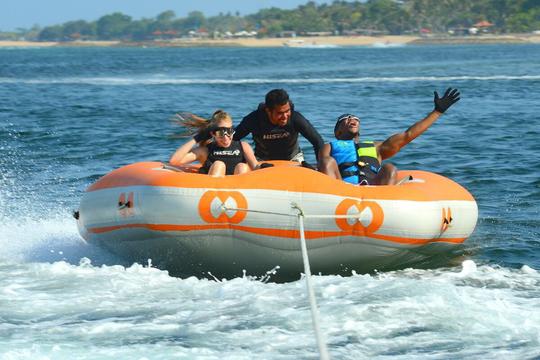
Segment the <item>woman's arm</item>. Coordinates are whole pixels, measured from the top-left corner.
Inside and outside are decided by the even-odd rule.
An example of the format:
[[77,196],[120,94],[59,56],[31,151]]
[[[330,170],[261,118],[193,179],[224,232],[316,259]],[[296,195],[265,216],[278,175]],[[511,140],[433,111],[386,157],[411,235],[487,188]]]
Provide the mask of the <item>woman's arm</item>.
[[208,155],[208,151],[206,147],[199,147],[193,148],[196,144],[196,139],[191,139],[176,150],[174,154],[170,157],[169,163],[174,166],[184,165],[198,160],[201,164],[205,162]]
[[258,162],[255,156],[252,148],[249,144],[245,142],[241,142],[241,145],[243,149],[244,155],[245,158],[247,163],[251,170],[253,170],[257,167],[258,163]]

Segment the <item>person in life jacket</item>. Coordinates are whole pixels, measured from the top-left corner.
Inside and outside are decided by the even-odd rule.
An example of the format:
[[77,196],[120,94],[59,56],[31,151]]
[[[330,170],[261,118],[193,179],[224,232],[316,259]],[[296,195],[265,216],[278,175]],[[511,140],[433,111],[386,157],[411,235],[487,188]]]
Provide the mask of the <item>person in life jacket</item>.
[[457,89],[448,88],[441,98],[435,90],[434,95],[434,110],[423,119],[418,121],[402,133],[395,134],[382,142],[362,140],[360,136],[360,120],[357,116],[350,114],[344,114],[338,117],[334,129],[336,140],[324,145],[319,153],[319,171],[337,179],[341,179],[352,184],[365,185],[394,185],[397,181],[397,169],[393,164],[389,163],[382,164],[383,161],[395,155],[406,145],[427,130],[446,110],[460,99],[460,94]]
[[235,130],[234,140],[240,140],[251,133],[253,138],[256,158],[260,160],[290,160],[299,162],[303,162],[304,157],[298,143],[298,135],[301,134],[312,144],[316,155],[325,142],[317,131],[305,117],[300,113],[294,110],[294,106],[290,100],[287,92],[282,89],[274,89],[266,94],[264,103],[259,104],[258,109],[245,116]]
[[194,137],[176,150],[169,161],[171,165],[178,166],[190,163],[198,160],[202,165],[199,171],[201,173],[216,177],[222,177],[225,175],[233,175],[245,173],[256,168],[258,164],[251,146],[247,143],[233,140],[234,131],[232,119],[229,114],[221,110],[217,110],[209,121],[205,119],[192,114],[186,115],[176,115],[180,122],[183,126],[199,129]]

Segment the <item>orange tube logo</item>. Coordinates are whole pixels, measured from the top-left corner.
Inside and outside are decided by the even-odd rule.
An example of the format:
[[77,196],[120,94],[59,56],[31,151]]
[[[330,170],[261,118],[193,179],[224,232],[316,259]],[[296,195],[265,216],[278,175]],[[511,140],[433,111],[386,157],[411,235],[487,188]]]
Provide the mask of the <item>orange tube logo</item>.
[[199,214],[202,220],[208,223],[226,223],[237,224],[244,220],[247,214],[245,211],[233,210],[235,211],[224,211],[220,207],[224,204],[228,207],[247,209],[247,201],[243,194],[237,191],[207,191],[202,196],[199,202],[198,207]]
[[134,215],[134,195],[133,191],[128,193],[121,193],[118,200],[118,210],[121,216],[124,217],[129,217]]
[[453,221],[451,209],[450,207],[446,208],[448,209],[442,208],[442,216],[441,233],[445,232],[451,225],[452,220]]
[[380,228],[384,220],[384,213],[379,204],[373,201],[361,201],[353,199],[346,199],[337,205],[335,213],[337,215],[351,215],[356,213],[361,214],[366,211],[371,211],[371,218],[366,226],[360,219],[344,218],[338,218],[335,220],[338,227],[342,230],[347,232],[351,232],[355,235],[366,236],[375,232]]

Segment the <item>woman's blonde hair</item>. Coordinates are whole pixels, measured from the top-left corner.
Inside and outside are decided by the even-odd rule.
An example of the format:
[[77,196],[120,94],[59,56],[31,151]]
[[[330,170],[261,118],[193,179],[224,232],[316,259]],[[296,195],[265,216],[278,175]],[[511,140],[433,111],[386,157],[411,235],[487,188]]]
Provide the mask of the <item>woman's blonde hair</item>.
[[223,110],[219,109],[214,112],[210,120],[211,125],[217,125],[219,122],[224,121],[228,121],[232,123],[232,118],[229,113],[228,113]]
[[[187,130],[174,137],[188,137],[192,136],[196,133],[199,133],[203,131],[211,131],[211,127],[215,127],[220,122],[224,120],[228,120],[232,123],[232,117],[226,112],[224,110],[218,109],[212,115],[209,119],[204,118],[194,114],[190,113],[183,112],[175,114],[172,120],[186,129]],[[202,145],[209,144],[210,140],[202,141]]]

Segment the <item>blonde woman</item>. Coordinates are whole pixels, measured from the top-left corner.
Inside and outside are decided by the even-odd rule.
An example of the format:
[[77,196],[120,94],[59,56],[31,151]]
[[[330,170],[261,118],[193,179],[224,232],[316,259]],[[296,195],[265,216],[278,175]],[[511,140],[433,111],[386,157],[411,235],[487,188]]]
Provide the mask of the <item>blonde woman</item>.
[[233,175],[245,173],[256,168],[257,162],[253,151],[250,145],[244,142],[232,140],[234,132],[232,119],[229,114],[222,110],[217,110],[209,120],[192,115],[187,119],[180,117],[181,124],[190,128],[194,128],[198,130],[195,136],[189,141],[176,150],[170,159],[170,165],[177,166],[187,164],[198,160],[202,165],[199,172],[215,177],[222,177],[225,175]]

